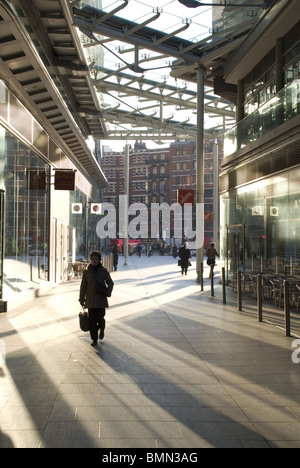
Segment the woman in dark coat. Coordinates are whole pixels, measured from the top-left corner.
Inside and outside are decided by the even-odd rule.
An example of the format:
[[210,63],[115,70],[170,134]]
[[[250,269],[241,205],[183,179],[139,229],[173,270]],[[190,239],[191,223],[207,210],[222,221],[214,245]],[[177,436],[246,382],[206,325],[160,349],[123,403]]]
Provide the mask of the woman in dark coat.
[[210,272],[209,279],[211,276],[212,273],[214,275],[213,271],[215,266],[216,261],[216,257],[219,256],[219,255],[215,247],[215,243],[213,241],[210,245],[210,247],[207,251],[207,263],[210,267]]
[[105,321],[105,310],[108,306],[107,298],[111,296],[114,284],[108,271],[101,265],[101,253],[97,251],[93,251],[90,255],[91,263],[88,268],[84,271],[81,283],[79,300],[80,304],[88,309],[90,330],[90,334],[92,341],[91,345],[96,347],[98,338],[98,330],[100,330],[99,338],[101,341],[104,337]]
[[185,271],[185,275],[187,275],[187,271],[189,266],[190,266],[190,262],[191,254],[190,249],[187,248],[187,244],[185,243],[179,250],[179,257],[181,261],[182,276],[183,275]]

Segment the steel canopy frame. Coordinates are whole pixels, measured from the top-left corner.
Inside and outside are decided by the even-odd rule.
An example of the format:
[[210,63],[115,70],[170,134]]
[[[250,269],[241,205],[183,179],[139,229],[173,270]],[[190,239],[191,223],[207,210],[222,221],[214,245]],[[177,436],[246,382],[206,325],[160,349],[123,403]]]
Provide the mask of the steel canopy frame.
[[[172,65],[174,74],[178,70],[185,69],[196,70],[203,62],[205,55],[197,43],[193,43],[176,36],[178,30],[169,35],[146,26],[158,17],[158,13],[140,25],[114,15],[114,13],[126,7],[127,1],[109,14],[86,5],[83,9],[73,8],[74,24],[84,34],[88,37],[88,41],[84,43],[85,48],[101,45],[107,49],[107,43],[116,40],[129,44],[135,48],[135,64],[129,64],[120,58],[125,63],[124,68],[117,70],[112,70],[106,67],[100,67],[92,63],[90,69],[95,78],[93,83],[99,93],[112,97],[110,92],[121,92],[122,97],[114,98],[123,103],[122,99],[130,96],[138,97],[142,104],[138,109],[126,111],[115,108],[106,108],[102,105],[101,114],[106,121],[120,126],[120,130],[107,130],[108,138],[115,139],[127,138],[133,140],[146,133],[141,129],[136,131],[137,121],[143,124],[144,128],[158,139],[163,140],[192,138],[196,139],[197,129],[197,123],[193,123],[173,121],[173,117],[165,119],[164,112],[167,106],[176,106],[176,113],[183,110],[191,111],[196,115],[197,107],[197,92],[189,90],[187,86],[181,89],[169,86],[166,82],[157,82],[145,79],[144,70],[140,65],[143,61],[157,60],[159,56],[155,58],[140,60],[138,56],[140,48],[154,51],[162,56],[176,59],[176,64]],[[220,129],[208,130],[206,135],[210,138],[223,134],[225,117],[230,119],[230,125],[234,124],[235,114],[233,104],[221,98],[213,96],[212,83],[209,83],[210,89],[206,89],[204,111],[214,117],[222,117],[223,123]],[[151,103],[156,103],[152,107],[157,109],[153,115],[148,115],[143,111],[151,109]],[[138,75],[134,75],[123,72],[127,67]],[[249,30],[243,27],[243,35]],[[133,125],[125,130],[125,124]],[[102,40],[98,39],[94,35],[100,35]],[[188,24],[179,30],[188,28]],[[231,43],[230,48],[235,47]]]

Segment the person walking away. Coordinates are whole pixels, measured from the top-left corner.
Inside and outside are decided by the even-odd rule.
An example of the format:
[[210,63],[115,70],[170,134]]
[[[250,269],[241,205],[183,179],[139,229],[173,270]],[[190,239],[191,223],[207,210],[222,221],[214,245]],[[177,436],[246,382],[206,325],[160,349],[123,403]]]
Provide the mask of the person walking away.
[[137,249],[138,256],[141,257],[142,248],[140,244],[138,244],[136,249]]
[[187,244],[185,243],[179,250],[179,257],[181,261],[181,264],[182,276],[185,272],[185,275],[187,275],[187,271],[189,266],[190,266],[190,262],[191,254],[190,249],[187,248]]
[[118,245],[119,244],[115,243],[112,250],[113,258],[113,270],[116,271],[117,271],[118,261]]
[[215,243],[213,241],[210,245],[209,249],[207,251],[207,265],[211,266],[210,267],[210,272],[209,279],[211,276],[211,272],[213,275],[214,266],[215,268],[216,257],[219,256],[215,247]]
[[99,338],[101,341],[104,337],[106,308],[109,306],[107,298],[111,296],[114,284],[108,271],[101,265],[101,253],[97,251],[93,251],[90,255],[91,264],[89,266],[83,273],[80,289],[79,301],[82,306],[88,308],[90,330],[90,334],[92,342],[91,345],[96,347],[98,339],[98,331],[100,330]]
[[173,258],[176,259],[178,254],[178,249],[176,244],[175,244],[172,249]]

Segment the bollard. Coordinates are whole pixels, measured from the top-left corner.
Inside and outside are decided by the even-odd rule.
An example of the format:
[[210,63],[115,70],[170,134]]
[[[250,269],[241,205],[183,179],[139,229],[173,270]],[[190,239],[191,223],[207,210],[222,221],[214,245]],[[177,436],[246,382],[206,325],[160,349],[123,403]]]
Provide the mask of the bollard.
[[30,281],[33,281],[33,264],[32,257],[30,257]]
[[260,275],[257,275],[257,301],[258,317],[258,321],[261,322],[263,321],[262,316],[262,275],[258,274]]
[[285,324],[286,336],[289,337],[291,336],[290,331],[290,317],[289,298],[289,281],[284,281],[284,306]]
[[226,288],[225,271],[225,267],[222,267],[222,284],[223,300],[223,304],[226,304]]
[[242,284],[241,280],[242,272],[239,270],[237,273],[237,292],[238,306],[238,310],[241,311],[242,311]]
[[214,265],[210,265],[210,275],[211,291],[211,297],[214,297],[214,275],[213,271]]
[[201,261],[200,268],[200,282],[201,292],[205,291],[204,290],[204,285],[203,270],[203,264]]

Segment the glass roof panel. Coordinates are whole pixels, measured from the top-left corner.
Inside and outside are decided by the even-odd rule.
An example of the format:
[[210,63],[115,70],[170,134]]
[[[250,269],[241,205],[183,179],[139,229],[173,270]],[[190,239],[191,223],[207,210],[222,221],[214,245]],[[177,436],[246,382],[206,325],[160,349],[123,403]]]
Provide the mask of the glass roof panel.
[[[142,35],[147,29],[154,44],[166,43],[166,39],[177,41],[176,46],[182,41],[181,47],[201,56],[212,54],[212,61],[205,73],[220,66],[213,55],[216,48],[230,45],[231,41],[241,38],[255,23],[264,11],[259,0],[238,0],[206,1],[204,5],[194,0],[158,0],[154,3],[150,4],[142,0],[88,0],[80,1],[74,0],[70,3],[76,8],[89,13],[88,19],[93,25],[106,24],[113,30],[116,22],[121,22],[123,35],[122,40],[111,37],[109,32],[105,34],[95,31],[85,31],[81,28],[81,37],[107,124],[109,139],[136,139],[171,140],[182,138],[196,138],[196,121],[197,85],[192,76],[198,66],[176,58],[167,53],[134,44],[128,37],[135,33]],[[220,133],[234,123],[234,105],[213,94],[213,81],[207,80],[205,104],[205,130]],[[195,7],[189,8],[183,4],[185,2]]]

